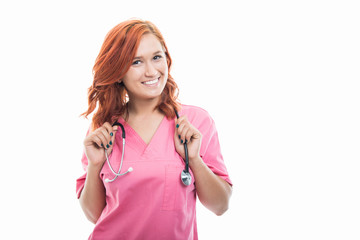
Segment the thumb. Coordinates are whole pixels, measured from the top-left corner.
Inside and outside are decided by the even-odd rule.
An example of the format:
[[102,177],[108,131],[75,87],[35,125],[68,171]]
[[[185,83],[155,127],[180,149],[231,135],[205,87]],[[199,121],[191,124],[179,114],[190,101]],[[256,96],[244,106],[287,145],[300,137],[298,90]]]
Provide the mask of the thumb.
[[113,128],[113,134],[112,139],[115,140],[115,135],[116,137],[117,131],[121,130],[118,128],[121,128],[117,125],[115,125],[111,128]]

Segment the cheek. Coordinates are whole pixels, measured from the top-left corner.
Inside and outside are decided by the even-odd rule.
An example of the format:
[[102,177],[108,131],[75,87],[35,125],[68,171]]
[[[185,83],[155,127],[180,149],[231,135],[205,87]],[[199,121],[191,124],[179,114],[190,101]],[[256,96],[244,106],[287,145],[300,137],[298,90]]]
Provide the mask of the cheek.
[[168,67],[166,61],[164,61],[163,63],[162,61],[160,68],[162,73],[167,77],[168,73]]
[[132,68],[131,70],[131,67],[125,75],[124,78],[124,83],[129,83],[133,81],[135,81],[140,78],[142,73],[140,68]]

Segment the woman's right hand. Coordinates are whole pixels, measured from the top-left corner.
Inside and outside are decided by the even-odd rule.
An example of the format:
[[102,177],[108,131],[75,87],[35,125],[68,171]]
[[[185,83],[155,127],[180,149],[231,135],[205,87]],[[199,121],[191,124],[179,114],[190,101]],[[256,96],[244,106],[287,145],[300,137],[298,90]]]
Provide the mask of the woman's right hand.
[[84,141],[84,150],[88,160],[88,165],[92,165],[92,166],[101,168],[106,158],[104,149],[107,149],[108,156],[110,154],[113,148],[114,144],[115,136],[118,126],[112,127],[110,123],[106,122],[100,127],[94,131],[89,133],[86,137]]

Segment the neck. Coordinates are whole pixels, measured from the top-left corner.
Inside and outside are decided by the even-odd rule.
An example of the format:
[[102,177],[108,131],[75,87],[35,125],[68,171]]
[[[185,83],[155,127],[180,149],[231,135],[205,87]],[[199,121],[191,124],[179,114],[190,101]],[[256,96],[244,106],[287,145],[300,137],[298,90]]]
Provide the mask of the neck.
[[159,110],[155,108],[158,104],[159,102],[159,98],[154,99],[150,100],[146,100],[136,99],[135,100],[130,98],[129,102],[128,103],[128,107],[129,113],[131,116],[135,116],[141,118],[153,115],[154,114],[159,114],[160,112]]

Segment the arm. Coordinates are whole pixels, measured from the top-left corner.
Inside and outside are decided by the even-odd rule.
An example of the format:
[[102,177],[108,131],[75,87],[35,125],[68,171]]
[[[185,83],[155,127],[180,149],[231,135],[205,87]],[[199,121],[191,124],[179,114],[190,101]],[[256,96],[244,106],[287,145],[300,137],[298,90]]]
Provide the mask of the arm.
[[231,185],[221,178],[212,172],[199,156],[193,159],[189,159],[189,165],[195,177],[196,189],[200,202],[207,208],[219,216],[223,214],[227,210],[229,206],[229,201],[232,193],[232,189]]
[[87,173],[86,178],[83,189],[79,198],[80,204],[86,216],[91,223],[96,223],[100,216],[103,210],[106,205],[106,194],[104,185],[99,175],[106,158],[105,159],[104,147],[106,147],[109,154],[111,153],[115,139],[115,135],[117,130],[117,126],[113,127],[108,123],[104,123],[103,125],[94,131],[87,135],[84,141],[84,150],[86,155],[87,161]]
[[175,137],[175,146],[177,151],[182,157],[184,160],[185,156],[183,142],[187,141],[189,157],[189,165],[193,173],[195,178],[196,189],[200,202],[206,207],[217,215],[222,215],[228,208],[230,199],[232,192],[232,186],[224,180],[212,172],[212,171],[204,162],[200,156],[200,151],[202,139],[202,133],[191,124],[190,124],[186,116],[183,116],[176,120],[175,121],[176,126]]
[[88,220],[95,224],[100,216],[106,204],[105,197],[105,189],[102,181],[99,176],[101,168],[89,164],[87,170],[87,175],[84,187],[81,193],[79,200],[81,206]]

